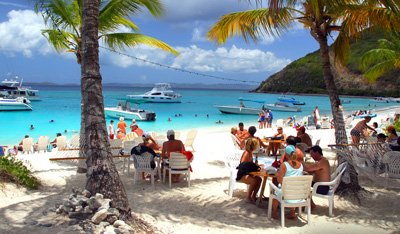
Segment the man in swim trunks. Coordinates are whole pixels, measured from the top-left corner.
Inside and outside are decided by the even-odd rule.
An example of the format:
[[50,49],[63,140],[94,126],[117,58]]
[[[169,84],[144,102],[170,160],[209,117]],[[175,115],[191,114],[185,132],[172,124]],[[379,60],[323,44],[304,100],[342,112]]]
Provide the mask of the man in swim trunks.
[[238,129],[236,134],[237,136],[240,140],[244,140],[250,137],[250,135],[246,129],[244,129],[244,125],[241,121],[238,125],[239,129]]
[[[315,163],[305,163],[304,166],[304,171],[314,175],[312,185],[313,185],[317,182],[330,182],[331,178],[330,177],[330,166],[329,161],[323,156],[322,149],[318,146],[316,145],[310,148],[310,153],[311,157],[315,160]],[[319,186],[317,190],[317,193],[325,195],[328,194],[329,190],[329,186]],[[311,198],[311,207],[315,209],[316,206],[312,200]]]

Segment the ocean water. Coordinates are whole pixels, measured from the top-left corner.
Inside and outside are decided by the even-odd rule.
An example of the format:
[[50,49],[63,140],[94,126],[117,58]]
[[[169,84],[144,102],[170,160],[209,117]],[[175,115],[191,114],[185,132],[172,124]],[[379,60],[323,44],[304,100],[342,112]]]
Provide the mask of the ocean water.
[[[214,123],[220,120],[224,122],[224,126],[237,126],[238,122],[257,122],[258,116],[250,115],[236,115],[222,114],[212,105],[239,105],[238,98],[267,101],[265,103],[274,103],[280,95],[274,94],[258,94],[245,91],[215,90],[174,89],[175,92],[182,95],[182,103],[163,104],[159,103],[147,103],[140,105],[140,109],[150,110],[156,112],[157,120],[153,122],[138,122],[139,126],[146,131],[166,132],[168,129],[181,130],[197,128],[217,127],[221,124]],[[0,131],[0,145],[10,145],[17,144],[26,135],[33,137],[35,142],[41,136],[49,136],[52,141],[57,133],[67,131],[65,135],[69,138],[75,134],[72,130],[79,131],[80,127],[80,88],[72,86],[34,86],[31,88],[40,90],[39,94],[43,101],[39,102],[31,102],[34,111],[0,112],[0,118],[2,122],[2,127]],[[331,116],[329,97],[286,95],[307,103],[302,107],[302,112],[273,112],[275,120],[295,115],[298,121],[303,117],[312,114],[315,106],[319,107],[321,115]],[[105,107],[117,106],[119,98],[124,97],[128,94],[140,94],[150,90],[147,88],[138,88],[134,89],[122,87],[105,87],[103,91]],[[394,103],[370,103],[369,99],[355,98],[343,98],[351,101],[351,104],[344,104],[345,112],[349,113],[355,110],[385,107],[394,105]],[[260,107],[260,104],[245,102],[246,106]],[[112,118],[106,117],[107,126]],[[29,129],[31,125],[35,127],[34,131]],[[174,117],[181,113],[182,117]],[[170,117],[172,121],[166,121]],[[56,122],[50,123],[51,119]],[[128,119],[126,124],[130,124]]]

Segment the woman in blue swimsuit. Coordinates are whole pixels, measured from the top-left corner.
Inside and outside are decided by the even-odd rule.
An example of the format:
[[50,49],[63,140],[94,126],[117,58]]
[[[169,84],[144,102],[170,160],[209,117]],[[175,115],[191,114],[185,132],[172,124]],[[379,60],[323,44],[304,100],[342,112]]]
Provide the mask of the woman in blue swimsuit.
[[263,110],[260,114],[259,112],[259,129],[262,129],[264,125],[264,123],[266,120],[265,112]]

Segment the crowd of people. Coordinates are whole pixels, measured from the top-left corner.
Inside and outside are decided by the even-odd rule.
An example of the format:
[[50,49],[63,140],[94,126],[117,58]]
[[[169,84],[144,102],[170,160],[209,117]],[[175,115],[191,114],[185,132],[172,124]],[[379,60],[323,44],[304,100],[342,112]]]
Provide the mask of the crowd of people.
[[273,114],[271,110],[262,110],[261,114],[260,112],[259,115],[259,120],[258,118],[259,125],[259,129],[268,128],[272,128]]

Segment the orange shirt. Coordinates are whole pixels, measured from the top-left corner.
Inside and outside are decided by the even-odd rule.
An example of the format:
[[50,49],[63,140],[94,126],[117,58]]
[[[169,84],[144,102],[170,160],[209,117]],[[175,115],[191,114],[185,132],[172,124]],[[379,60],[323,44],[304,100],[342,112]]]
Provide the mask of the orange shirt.
[[119,121],[117,127],[118,128],[122,129],[121,130],[121,132],[126,133],[126,129],[127,125],[126,122],[122,121]]

